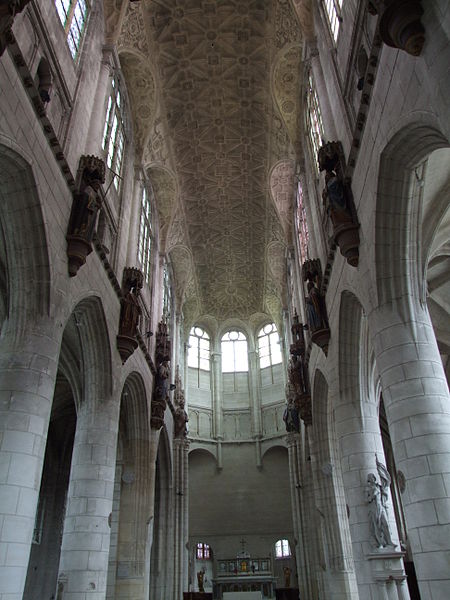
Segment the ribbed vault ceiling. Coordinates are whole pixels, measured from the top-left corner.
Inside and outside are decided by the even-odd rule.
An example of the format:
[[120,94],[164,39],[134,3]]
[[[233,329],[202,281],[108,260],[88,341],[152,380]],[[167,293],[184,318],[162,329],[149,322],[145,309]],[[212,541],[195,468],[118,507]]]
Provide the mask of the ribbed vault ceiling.
[[129,92],[136,148],[155,189],[163,247],[172,261],[177,298],[183,305],[187,324],[200,319],[220,321],[233,317],[248,320],[254,314],[268,314],[278,321],[285,287],[285,249],[290,244],[295,163],[302,157],[300,108],[302,37],[309,37],[310,12],[306,0],[145,0],[133,3],[108,0],[105,4],[108,41],[116,43]]

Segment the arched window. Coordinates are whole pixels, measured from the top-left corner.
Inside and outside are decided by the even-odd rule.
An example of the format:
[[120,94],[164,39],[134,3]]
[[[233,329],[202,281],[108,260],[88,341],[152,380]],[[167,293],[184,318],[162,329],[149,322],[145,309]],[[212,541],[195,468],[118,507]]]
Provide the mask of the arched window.
[[340,27],[341,17],[341,11],[343,0],[325,0],[324,4],[326,11],[329,28],[334,42],[336,43],[338,36]]
[[211,553],[209,544],[203,543],[197,543],[196,550],[196,558],[200,560],[210,560],[211,558]]
[[259,352],[260,368],[265,368],[282,362],[282,357],[279,336],[275,324],[271,323],[266,325],[259,331],[258,338],[258,348]]
[[163,315],[168,325],[170,321],[170,317],[172,313],[172,294],[170,277],[169,270],[166,264],[163,271]]
[[298,182],[296,208],[296,223],[298,239],[298,243],[300,264],[302,264],[308,259],[308,252],[309,232],[307,222],[306,212],[302,187],[300,182]]
[[150,280],[151,264],[152,231],[152,209],[150,201],[150,195],[145,186],[142,191],[141,206],[138,249],[138,260],[144,275],[145,280],[148,284]]
[[106,161],[107,165],[113,174],[114,187],[118,190],[120,185],[123,157],[125,137],[123,97],[121,91],[119,78],[115,75],[111,82],[111,92],[108,101],[103,137],[103,149],[106,153]]
[[289,543],[287,539],[281,539],[276,542],[275,547],[275,558],[287,558],[291,557],[291,552]]
[[188,362],[188,366],[196,369],[210,371],[210,339],[208,334],[204,330],[197,326],[193,326],[190,332],[189,341]]
[[245,336],[242,332],[235,330],[230,330],[222,338],[221,342],[222,360],[222,372],[241,372],[248,371],[248,363],[247,340]]
[[307,103],[307,128],[312,147],[313,155],[313,160],[318,170],[317,156],[319,148],[322,144],[322,140],[324,137],[323,125],[318,96],[311,71],[310,71],[308,76],[307,93],[306,99]]
[[89,10],[89,4],[84,0],[55,0],[55,4],[61,23],[64,28],[67,38],[68,45],[73,59],[77,56],[83,38]]

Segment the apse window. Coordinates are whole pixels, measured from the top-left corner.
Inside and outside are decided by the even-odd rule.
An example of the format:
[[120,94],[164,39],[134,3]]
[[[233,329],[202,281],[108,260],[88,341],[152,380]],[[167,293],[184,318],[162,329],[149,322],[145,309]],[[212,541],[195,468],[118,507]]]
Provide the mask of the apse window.
[[196,326],[191,329],[189,339],[188,362],[188,366],[197,369],[202,369],[208,371],[210,370],[210,340],[209,336],[201,327]]
[[141,207],[138,248],[138,259],[146,282],[149,283],[150,279],[151,267],[152,230],[152,212],[149,194],[146,188],[144,186],[141,199]]
[[222,373],[239,372],[243,372],[248,371],[248,363],[247,340],[245,336],[242,332],[235,330],[230,330],[222,338],[221,342],[222,360]]
[[276,542],[275,547],[275,558],[279,559],[292,557],[291,556],[291,552],[289,543],[287,539],[281,539]]
[[300,264],[302,264],[308,259],[308,252],[309,232],[307,222],[306,212],[303,191],[301,184],[299,181],[297,190],[296,211],[296,223]]
[[341,15],[341,11],[343,0],[325,0],[324,4],[327,16],[328,23],[331,34],[335,43],[336,43],[338,37],[340,26],[342,20]]
[[306,96],[307,104],[307,127],[313,153],[313,159],[316,163],[316,168],[318,169],[317,157],[318,151],[322,144],[322,140],[324,137],[323,125],[319,102],[317,93],[311,71],[308,76],[307,97]]
[[266,325],[259,331],[258,338],[258,344],[260,367],[261,369],[282,363],[282,356],[279,336],[274,322]]
[[55,4],[61,23],[64,28],[67,38],[68,45],[73,59],[76,59],[84,35],[89,9],[89,4],[84,0],[55,0]]
[[123,116],[123,99],[118,78],[114,77],[111,83],[111,92],[108,101],[103,137],[103,149],[106,153],[106,161],[107,165],[113,174],[113,179],[114,187],[118,190],[120,182],[123,159],[124,145],[125,136],[123,131],[125,130]]
[[196,550],[196,558],[200,560],[210,560],[211,558],[210,546],[208,544],[204,543],[197,543]]

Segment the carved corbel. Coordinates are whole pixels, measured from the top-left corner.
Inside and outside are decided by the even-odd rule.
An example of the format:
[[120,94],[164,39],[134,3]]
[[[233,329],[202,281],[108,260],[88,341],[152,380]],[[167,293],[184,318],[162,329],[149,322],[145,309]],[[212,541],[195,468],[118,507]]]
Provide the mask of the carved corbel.
[[305,299],[308,328],[311,334],[311,340],[322,349],[325,355],[327,355],[330,336],[330,331],[325,300],[325,297],[322,291],[322,277],[320,259],[312,259],[304,262],[302,268],[303,280],[307,282],[307,296]]
[[389,46],[403,50],[413,56],[418,56],[421,54],[425,40],[425,30],[421,22],[421,18],[424,12],[421,4],[421,0],[384,0],[378,10],[381,16],[380,19],[379,30],[382,41]]
[[159,429],[163,426],[164,420],[164,414],[167,404],[167,400],[170,388],[170,370],[171,342],[166,323],[163,318],[158,325],[158,330],[156,336],[155,363],[156,371],[151,407],[151,427],[155,429]]
[[139,295],[142,288],[144,279],[142,271],[136,268],[128,267],[124,269],[123,277],[121,307],[119,325],[119,332],[117,336],[117,345],[122,361],[123,365],[133,353],[138,345],[137,336],[139,321],[142,311],[139,302]]
[[345,161],[341,142],[328,142],[321,147],[318,152],[319,171],[325,171],[325,187],[322,194],[324,204],[333,225],[333,237],[342,254],[350,265],[356,267],[359,260],[359,225],[356,215],[349,179],[345,177]]
[[95,229],[98,212],[102,204],[102,195],[101,188],[105,180],[105,165],[103,160],[94,156],[81,156],[77,176],[77,188],[73,195],[73,201],[66,238],[67,242],[68,268],[70,277],[75,276],[81,266],[85,264],[87,256],[92,252],[92,240]]
[[15,15],[21,12],[29,2],[31,0],[0,0],[0,58],[5,50],[7,45],[13,43],[14,39],[12,32],[12,26],[14,21]]

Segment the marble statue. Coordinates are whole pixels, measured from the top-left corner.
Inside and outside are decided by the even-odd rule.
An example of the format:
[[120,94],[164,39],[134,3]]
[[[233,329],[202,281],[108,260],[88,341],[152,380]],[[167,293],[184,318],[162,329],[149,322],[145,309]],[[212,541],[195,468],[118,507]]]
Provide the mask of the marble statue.
[[388,520],[387,510],[388,490],[390,483],[390,477],[385,467],[376,461],[381,480],[381,484],[378,483],[375,474],[369,473],[367,477],[366,492],[366,499],[369,509],[369,515],[370,531],[376,542],[376,546],[380,549],[389,546],[395,547],[392,541]]

